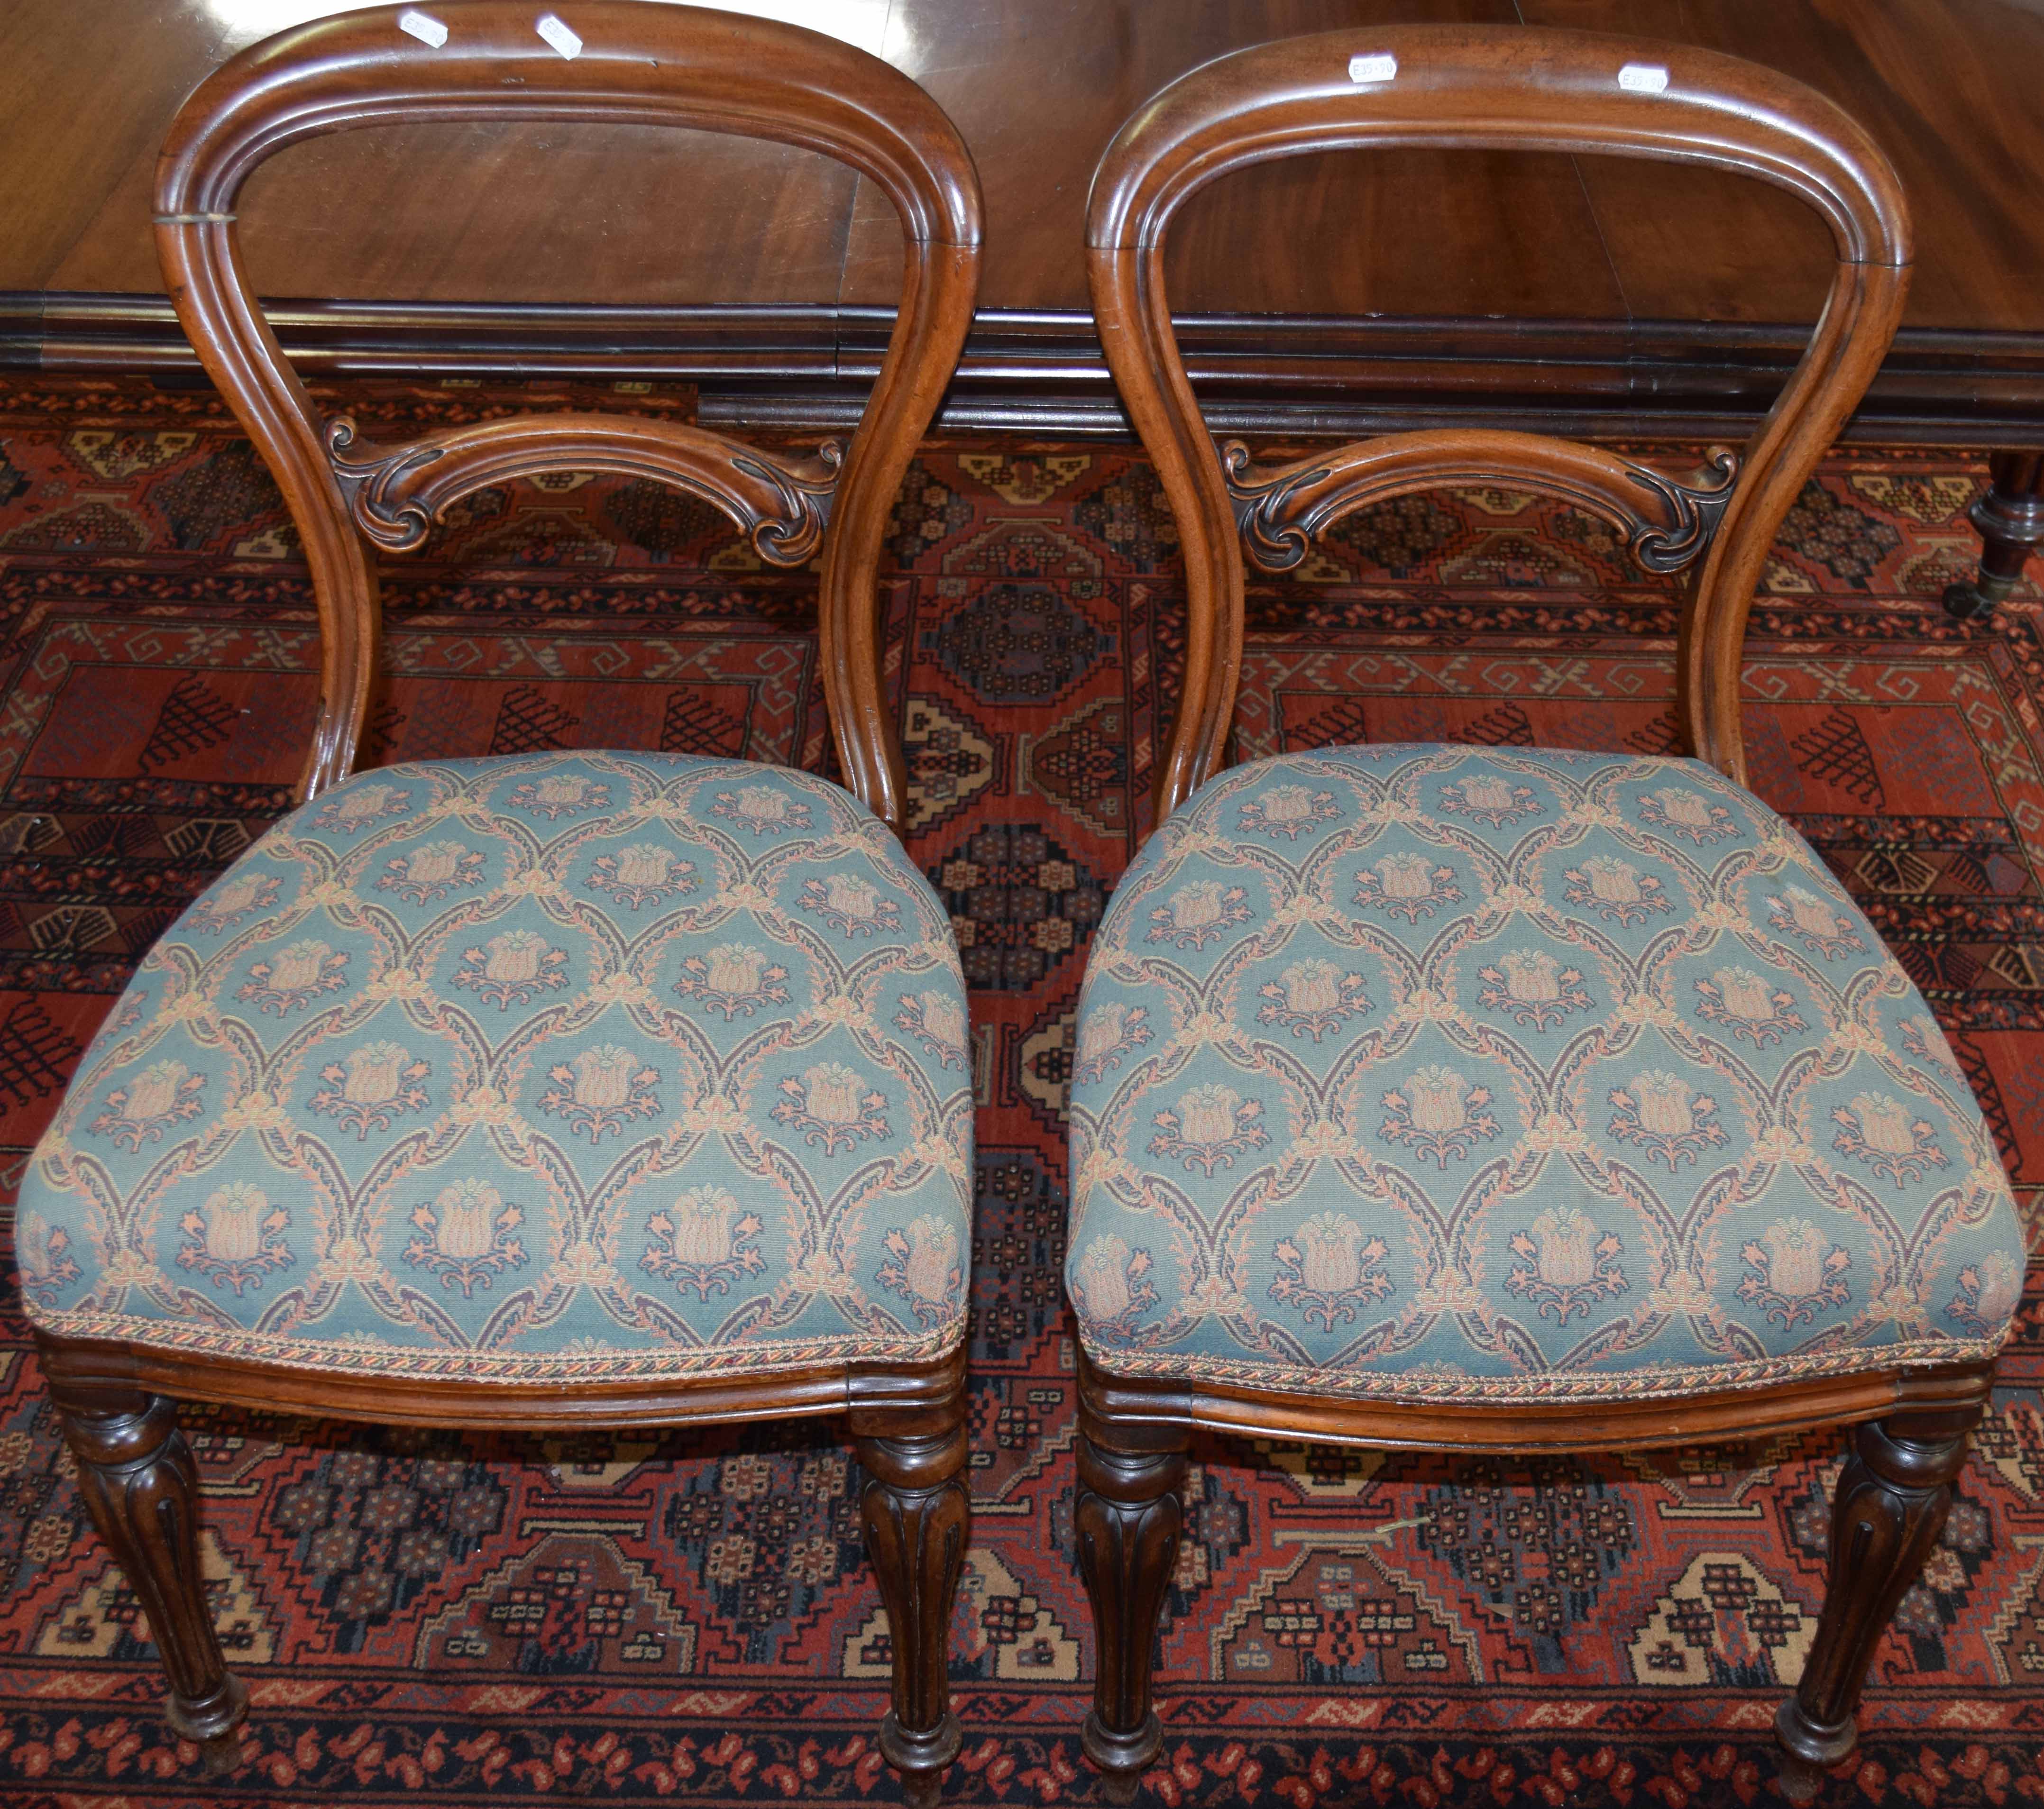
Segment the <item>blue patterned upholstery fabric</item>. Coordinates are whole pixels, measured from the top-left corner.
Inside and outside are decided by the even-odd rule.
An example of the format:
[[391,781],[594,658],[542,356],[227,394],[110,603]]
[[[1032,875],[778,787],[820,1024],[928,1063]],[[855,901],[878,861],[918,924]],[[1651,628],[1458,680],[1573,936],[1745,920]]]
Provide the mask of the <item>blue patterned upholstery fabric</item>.
[[151,953],[86,1055],[25,1177],[17,1223],[21,1280],[33,1319],[52,1332],[382,1375],[509,1381],[759,1373],[845,1359],[916,1360],[943,1355],[963,1336],[972,1139],[963,979],[943,908],[883,824],[839,788],[791,770],[682,757],[572,753],[395,766],[356,776],[279,823],[179,919]]
[[1208,783],[1155,835],[1118,887],[1093,948],[1079,1013],[1072,1102],[1074,1214],[1067,1278],[1087,1350],[1110,1373],[1225,1381],[1325,1396],[1499,1403],[1650,1396],[1988,1355],[2001,1343],[2021,1291],[2025,1249],[2007,1180],[1969,1088],[1919,993],[1817,858],[1779,816],[1708,767],[1686,760],[1441,746],[1375,746],[1262,760]]

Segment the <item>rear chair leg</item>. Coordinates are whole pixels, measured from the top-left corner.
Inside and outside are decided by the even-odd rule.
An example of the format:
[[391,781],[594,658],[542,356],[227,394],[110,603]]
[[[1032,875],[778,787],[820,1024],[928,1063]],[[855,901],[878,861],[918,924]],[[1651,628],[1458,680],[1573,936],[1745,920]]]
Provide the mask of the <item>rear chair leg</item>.
[[893,1647],[892,1706],[881,1727],[881,1751],[901,1776],[905,1799],[918,1809],[930,1809],[938,1800],[943,1771],[961,1749],[962,1729],[950,1707],[947,1666],[951,1618],[966,1554],[970,1511],[966,1473],[967,1449],[962,1392],[945,1409],[951,1423],[931,1431],[888,1435],[859,1435],[855,1421],[858,1454],[870,1477],[861,1502],[867,1552],[889,1615]]
[[[1093,1611],[1097,1664],[1093,1707],[1082,1726],[1082,1744],[1085,1754],[1107,1775],[1115,1796],[1126,1801],[1163,1744],[1162,1724],[1151,1703],[1154,1645],[1166,1591],[1175,1571],[1183,1519],[1180,1495],[1185,1474],[1190,1427],[1185,1426],[1176,1449],[1129,1451],[1116,1447],[1112,1427],[1083,1412],[1078,1448],[1079,1484],[1075,1512],[1078,1556]],[[1147,1442],[1157,1442],[1158,1428],[1146,1427]]]
[[52,1384],[67,1442],[78,1460],[79,1489],[94,1525],[141,1602],[171,1685],[165,1715],[175,1731],[201,1744],[209,1771],[231,1770],[239,1760],[236,1731],[247,1714],[248,1688],[227,1669],[206,1603],[198,1540],[198,1479],[194,1460],[176,1423],[175,1402],[131,1388],[68,1388],[54,1377]]
[[1904,1413],[1860,1426],[1837,1484],[1831,1531],[1828,1584],[1816,1635],[1796,1694],[1777,1712],[1775,1732],[1785,1755],[1781,1780],[1785,1795],[1796,1802],[1811,1802],[1821,1788],[1824,1771],[1849,1757],[1858,1741],[1856,1711],[1873,1653],[1904,1594],[1919,1575],[1942,1528],[1950,1504],[1952,1481],[1964,1463],[1967,1435],[1981,1415],[1977,1408],[1954,1411]]

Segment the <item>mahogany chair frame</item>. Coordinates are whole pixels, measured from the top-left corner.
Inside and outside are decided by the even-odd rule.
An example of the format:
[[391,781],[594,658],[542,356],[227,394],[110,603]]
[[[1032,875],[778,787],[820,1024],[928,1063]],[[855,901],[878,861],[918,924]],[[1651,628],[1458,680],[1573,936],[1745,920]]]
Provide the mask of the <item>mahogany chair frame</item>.
[[[1297,563],[1312,535],[1366,504],[1444,484],[1499,481],[1588,508],[1612,522],[1650,569],[1687,571],[1677,659],[1677,719],[1688,750],[1743,784],[1738,694],[1742,641],[1754,590],[1781,522],[1881,361],[1901,312],[1911,252],[1908,205],[1888,159],[1858,125],[1812,89],[1753,63],[1699,48],[1556,29],[1415,27],[1347,30],[1272,43],[1216,59],[1159,92],[1128,120],[1100,163],[1090,196],[1087,259],[1097,322],[1116,379],[1178,523],[1188,582],[1186,674],[1157,785],[1158,821],[1224,766],[1243,641],[1244,548],[1266,570]],[[1209,182],[1254,163],[1329,150],[1418,145],[1629,155],[1706,165],[1765,179],[1800,197],[1831,225],[1838,259],[1828,299],[1800,364],[1740,456],[1714,450],[1705,472],[1681,478],[1596,448],[1524,433],[1471,429],[1395,434],[1265,470],[1237,443],[1216,450],[1186,376],[1162,280],[1165,234],[1178,208]],[[1185,1456],[1195,1430],[1454,1453],[1606,1452],[1850,1424],[1858,1428],[1835,1496],[1827,1597],[1803,1678],[1776,1719],[1787,1792],[1804,1800],[1856,1743],[1856,1707],[1874,1646],[1934,1542],[1992,1377],[1990,1365],[1894,1368],[1693,1396],[1534,1407],[1345,1400],[1208,1382],[1118,1377],[1082,1354],[1077,1540],[1097,1624],[1097,1678],[1083,1746],[1125,1789],[1158,1753],[1163,1734],[1150,1690],[1155,1633],[1180,1542]]]
[[[875,575],[889,507],[955,365],[977,293],[982,212],[975,169],[954,126],[920,86],[875,57],[813,32],[725,13],[628,0],[560,0],[555,10],[582,40],[571,60],[536,33],[534,6],[498,0],[441,0],[429,9],[450,36],[434,48],[400,30],[398,7],[350,13],[276,35],[234,57],[193,93],[174,121],[158,167],[156,232],[166,280],[188,337],[280,483],[311,567],[323,642],[322,697],[301,799],[345,777],[355,763],[377,664],[379,596],[367,539],[397,550],[422,541],[430,519],[457,497],[517,475],[560,470],[624,472],[667,480],[724,510],[770,561],[801,565],[821,547],[820,643],[827,704],[850,789],[899,831],[905,774],[882,682]],[[485,119],[635,122],[772,139],[822,152],[868,176],[896,205],[905,237],[904,293],[885,361],[850,447],[792,461],[690,425],[601,413],[532,416],[442,430],[391,448],[361,447],[348,421],[321,421],[252,295],[234,234],[236,194],[263,158],[309,136],[382,123]],[[167,1718],[218,1769],[235,1763],[248,1691],[225,1668],[200,1579],[196,1468],[175,1417],[177,1399],[395,1424],[548,1431],[666,1427],[844,1413],[868,1479],[861,1505],[867,1548],[893,1632],[893,1692],[880,1742],[913,1801],[932,1802],[961,1738],[946,1675],[950,1620],[968,1536],[963,1346],[936,1363],[846,1362],[747,1376],[579,1385],[393,1379],[41,1335],[37,1342],[92,1518],[140,1597],[170,1679]]]

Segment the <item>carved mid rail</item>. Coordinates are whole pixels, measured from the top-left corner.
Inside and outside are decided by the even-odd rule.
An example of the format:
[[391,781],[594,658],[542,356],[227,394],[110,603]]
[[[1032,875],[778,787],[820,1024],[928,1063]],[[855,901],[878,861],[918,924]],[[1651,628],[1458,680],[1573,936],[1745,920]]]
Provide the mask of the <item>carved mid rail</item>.
[[324,431],[328,459],[355,524],[367,538],[390,551],[415,550],[452,503],[480,490],[517,478],[553,471],[598,471],[666,482],[716,507],[749,536],[762,559],[778,567],[800,567],[818,554],[832,506],[844,451],[842,441],[827,440],[812,459],[789,459],[696,427],[656,419],[598,414],[556,413],[486,421],[437,431],[394,447],[358,440],[355,424],[345,416],[328,421]]
[[1659,574],[1680,571],[1704,555],[1734,494],[1741,460],[1729,447],[1711,447],[1703,466],[1685,479],[1589,445],[1504,430],[1420,432],[1387,436],[1271,467],[1258,465],[1243,442],[1229,440],[1220,448],[1227,491],[1249,557],[1262,570],[1278,573],[1299,565],[1312,540],[1341,518],[1372,504],[1435,488],[1461,485],[1512,487],[1574,505],[1610,523],[1641,567]]

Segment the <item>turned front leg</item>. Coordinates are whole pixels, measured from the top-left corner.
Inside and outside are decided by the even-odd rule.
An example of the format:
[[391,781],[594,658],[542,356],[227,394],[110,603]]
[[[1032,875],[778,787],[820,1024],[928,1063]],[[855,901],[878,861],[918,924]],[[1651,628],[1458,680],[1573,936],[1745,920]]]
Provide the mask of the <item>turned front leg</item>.
[[1154,1644],[1166,1592],[1175,1570],[1182,1527],[1181,1491],[1188,1461],[1184,1450],[1132,1453],[1112,1449],[1089,1428],[1078,1438],[1078,1486],[1075,1515],[1078,1560],[1092,1605],[1096,1634],[1097,1673],[1093,1707],[1082,1726],[1082,1742],[1085,1753],[1108,1774],[1132,1783],[1160,1750],[1163,1730],[1151,1703]]
[[140,1601],[170,1683],[166,1719],[179,1734],[202,1743],[209,1768],[231,1767],[238,1750],[235,1732],[246,1715],[247,1687],[227,1669],[206,1601],[198,1538],[198,1478],[190,1451],[177,1426],[174,1402],[135,1390],[70,1392],[58,1385],[55,1392],[67,1441],[78,1461],[78,1485],[93,1522]]
[[1820,1787],[1823,1771],[1848,1757],[1857,1743],[1857,1708],[1873,1653],[1904,1594],[1918,1577],[1944,1525],[1951,1500],[1951,1482],[1964,1463],[1967,1435],[1980,1415],[1977,1408],[1956,1412],[1903,1414],[1860,1426],[1837,1485],[1830,1532],[1829,1577],[1818,1630],[1796,1694],[1777,1713],[1776,1736],[1785,1753],[1781,1787],[1792,1800],[1809,1802]]
[[892,1706],[880,1733],[882,1753],[901,1774],[905,1798],[913,1805],[936,1803],[943,1770],[962,1746],[959,1724],[950,1706],[947,1669],[951,1623],[964,1562],[970,1523],[970,1504],[965,1472],[967,1443],[962,1420],[943,1429],[924,1435],[858,1437],[858,1454],[870,1477],[861,1504],[868,1555],[888,1612],[893,1649]]
[[1991,455],[1989,489],[1971,508],[1968,518],[1982,536],[1982,556],[1976,578],[1949,586],[1942,599],[1946,613],[1962,620],[1984,619],[2015,590],[2031,554],[2044,545],[2044,451],[2004,451]]

